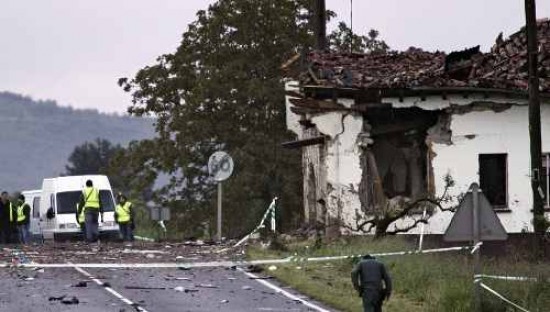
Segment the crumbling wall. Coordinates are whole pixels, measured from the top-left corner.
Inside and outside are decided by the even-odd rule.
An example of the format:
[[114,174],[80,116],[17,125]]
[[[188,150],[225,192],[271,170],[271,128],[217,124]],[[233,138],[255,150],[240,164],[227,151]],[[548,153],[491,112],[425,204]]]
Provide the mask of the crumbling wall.
[[[326,188],[326,168],[325,161],[326,147],[323,145],[311,145],[303,148],[302,154],[303,184],[303,193],[305,221],[309,223],[325,223],[326,207],[324,203]],[[312,127],[303,131],[302,138],[318,137],[321,134],[316,127]]]
[[[429,98],[424,101],[417,99],[405,99],[401,103],[397,99],[391,103],[396,106],[417,106],[426,109],[434,107],[446,112],[436,126],[430,129],[428,137],[431,153],[431,163],[433,170],[433,186],[436,195],[441,195],[444,189],[444,177],[449,173],[457,184],[449,192],[455,198],[454,202],[446,203],[445,207],[456,206],[458,203],[456,199],[467,191],[470,184],[474,182],[479,183],[479,154],[507,154],[507,171],[508,207],[496,212],[508,233],[517,233],[532,229],[531,218],[532,194],[530,189],[529,166],[529,156],[528,109],[525,101],[499,97],[486,98],[480,95],[474,95],[467,98],[460,96],[450,97],[444,100],[440,97]],[[445,231],[453,216],[452,212],[434,212],[426,228],[426,233],[441,234]],[[550,120],[550,108],[543,104],[541,108],[543,153],[550,152],[550,127],[543,120]],[[408,223],[402,219],[396,226],[402,226]],[[409,233],[419,233],[418,228]],[[438,105],[432,105],[434,100],[438,101]]]
[[[362,116],[356,113],[346,112],[332,112],[312,117],[311,121],[316,125],[320,132],[328,136],[326,147],[326,156],[325,160],[326,170],[326,199],[325,197],[327,215],[325,221],[329,234],[336,234],[340,232],[342,225],[351,223],[349,222],[355,219],[355,213],[361,206],[358,194],[359,187],[362,177],[362,171],[360,163],[360,157],[361,151],[356,143],[358,135],[362,132],[363,120]],[[351,100],[340,99],[339,103],[350,106],[354,102]]]
[[[341,230],[356,226],[357,217],[367,218],[375,196],[376,185],[382,185],[382,178],[377,183],[376,176],[386,176],[389,171],[395,177],[408,176],[405,180],[385,181],[392,184],[393,193],[385,194],[390,196],[402,196],[404,189],[407,194],[430,194],[440,197],[445,188],[444,179],[448,173],[456,183],[450,194],[456,198],[465,192],[472,182],[479,182],[479,154],[507,153],[508,209],[498,214],[508,232],[518,232],[531,229],[531,195],[529,175],[529,143],[527,110],[526,101],[480,94],[463,95],[390,98],[381,99],[394,110],[415,108],[424,111],[437,113],[437,120],[421,134],[416,134],[405,131],[405,135],[421,135],[424,141],[411,140],[425,149],[420,154],[417,146],[392,143],[391,135],[385,136],[376,133],[376,125],[372,125],[358,113],[345,110],[312,114],[287,116],[288,128],[298,133],[300,138],[327,135],[327,142],[323,145],[303,147],[304,189],[304,205],[310,217],[329,226],[337,227]],[[451,212],[434,212],[426,228],[426,233],[443,234],[452,217]],[[550,107],[542,105],[543,152],[550,152],[550,126],[543,120],[550,120]],[[410,216],[396,222],[389,229],[395,226],[402,228],[413,222]],[[301,118],[305,118],[315,127],[305,132],[299,122]],[[349,108],[354,104],[352,100],[338,99],[338,104],[342,103]],[[411,166],[411,159],[426,166]],[[369,164],[369,156],[376,159]],[[409,233],[418,233],[418,227]],[[399,161],[389,161],[389,156]],[[420,217],[419,212],[411,217]],[[456,201],[446,206],[456,205]]]

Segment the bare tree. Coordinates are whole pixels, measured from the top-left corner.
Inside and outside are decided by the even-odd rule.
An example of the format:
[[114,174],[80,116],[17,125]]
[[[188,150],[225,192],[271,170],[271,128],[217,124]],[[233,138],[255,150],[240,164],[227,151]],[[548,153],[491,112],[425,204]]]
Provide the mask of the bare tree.
[[[449,190],[456,184],[449,173],[444,178],[445,187],[442,195],[438,197],[429,195],[424,197],[415,199],[399,196],[389,199],[383,195],[379,202],[370,214],[356,214],[356,226],[344,225],[344,228],[354,232],[375,233],[375,238],[379,238],[388,235],[394,235],[398,233],[406,233],[422,223],[426,224],[436,210],[443,211],[456,211],[456,206],[446,207],[448,204],[460,202],[462,195],[455,196],[449,195]],[[395,222],[408,216],[412,220],[404,227],[398,227]],[[423,212],[425,208],[427,213],[424,217]],[[388,230],[393,223],[393,229]]]

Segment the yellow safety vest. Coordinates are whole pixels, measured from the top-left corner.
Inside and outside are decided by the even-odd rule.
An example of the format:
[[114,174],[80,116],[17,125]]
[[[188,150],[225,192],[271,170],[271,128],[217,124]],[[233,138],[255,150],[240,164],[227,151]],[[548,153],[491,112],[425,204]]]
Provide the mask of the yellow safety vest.
[[20,205],[17,210],[17,222],[22,222],[26,220],[26,217],[24,213],[24,208],[27,204],[24,203]]
[[90,208],[99,209],[100,207],[99,190],[93,187],[86,187],[83,192],[84,198],[84,208]]
[[13,207],[12,203],[10,201],[9,208],[10,222],[14,222]]
[[131,217],[130,211],[132,203],[128,201],[123,205],[123,206],[119,204],[116,206],[116,212],[119,224],[120,223],[126,223],[130,221]]
[[[78,215],[77,221],[79,224],[83,224],[85,221],[85,207],[81,209],[80,213],[78,213]],[[78,202],[77,205],[77,212],[78,212],[79,206]]]

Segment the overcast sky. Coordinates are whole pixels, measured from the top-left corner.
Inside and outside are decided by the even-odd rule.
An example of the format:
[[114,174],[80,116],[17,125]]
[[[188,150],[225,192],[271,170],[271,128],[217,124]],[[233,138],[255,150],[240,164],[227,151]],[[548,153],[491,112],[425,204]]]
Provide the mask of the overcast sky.
[[[94,108],[101,111],[123,113],[132,100],[116,84],[118,77],[130,77],[143,67],[154,63],[156,56],[174,51],[187,25],[194,20],[196,11],[207,7],[214,0],[0,0],[0,91],[11,91],[31,96],[36,99],[52,99],[63,105],[69,105],[79,108]],[[451,51],[480,44],[483,50],[488,50],[499,32],[503,31],[506,36],[518,30],[524,23],[524,0],[354,0],[354,31],[365,34],[371,27],[377,29],[392,48],[400,50],[413,46],[429,50]],[[338,19],[350,23],[350,0],[327,0],[327,8],[338,12]],[[537,0],[538,18],[550,16],[550,1]]]

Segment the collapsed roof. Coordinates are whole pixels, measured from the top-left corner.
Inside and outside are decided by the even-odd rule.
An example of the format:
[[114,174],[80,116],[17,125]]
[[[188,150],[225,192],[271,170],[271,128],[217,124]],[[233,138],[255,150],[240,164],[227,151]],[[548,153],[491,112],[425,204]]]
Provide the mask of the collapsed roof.
[[[441,52],[428,52],[413,47],[403,52],[391,52],[379,54],[338,53],[314,51],[308,55],[309,69],[300,74],[299,79],[302,85],[312,85],[339,88],[381,89],[403,89],[426,88],[465,87],[526,91],[528,87],[527,33],[524,28],[504,40],[500,34],[490,52],[479,52],[479,46],[461,51],[448,54]],[[550,93],[550,20],[538,20],[539,62],[540,90],[544,93]]]

